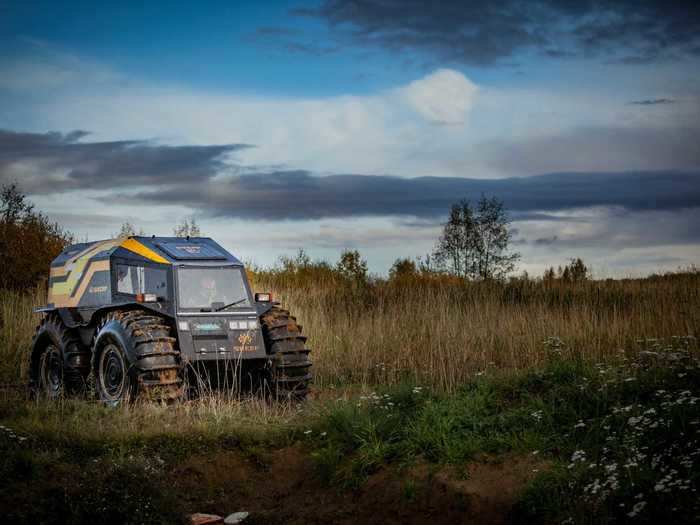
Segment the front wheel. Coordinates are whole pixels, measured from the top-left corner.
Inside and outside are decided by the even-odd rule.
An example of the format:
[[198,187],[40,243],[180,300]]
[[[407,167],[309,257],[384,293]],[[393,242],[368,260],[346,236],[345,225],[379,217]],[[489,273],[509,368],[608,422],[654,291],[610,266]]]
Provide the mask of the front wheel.
[[130,377],[128,361],[125,351],[121,346],[119,342],[109,342],[103,347],[99,349],[96,361],[97,363],[95,374],[96,378],[96,388],[99,399],[106,404],[111,406],[115,406],[121,402],[130,398],[133,392],[132,382]]
[[112,311],[104,317],[98,329],[95,337],[92,366],[97,394],[100,400],[111,407],[137,398],[146,400],[169,401],[179,399],[183,391],[182,365],[176,339],[167,320],[160,316],[142,310]]
[[302,400],[306,398],[312,377],[310,370],[312,364],[309,358],[310,350],[305,347],[306,337],[302,335],[302,328],[286,310],[273,306],[270,310],[261,316],[260,320],[268,358],[268,363],[265,375],[268,389],[275,398]]

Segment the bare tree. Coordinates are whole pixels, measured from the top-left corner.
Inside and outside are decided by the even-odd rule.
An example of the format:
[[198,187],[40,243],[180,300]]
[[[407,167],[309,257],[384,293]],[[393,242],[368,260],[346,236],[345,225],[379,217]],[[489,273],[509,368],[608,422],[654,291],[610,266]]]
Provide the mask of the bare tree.
[[120,231],[113,236],[120,238],[125,238],[138,235],[142,236],[145,235],[144,230],[140,227],[137,233],[136,226],[132,223],[126,220],[120,227]]
[[190,237],[200,237],[202,234],[200,228],[193,216],[189,221],[185,218],[182,223],[175,227],[173,230],[174,235],[181,238]]
[[435,249],[434,258],[438,266],[449,273],[465,278],[478,279],[500,279],[512,272],[520,255],[508,250],[512,234],[509,228],[509,220],[502,202],[495,198],[482,197],[474,209],[468,200],[463,200],[451,207],[449,218],[443,229],[443,233]]
[[424,256],[417,256],[416,259],[418,265],[418,269],[421,274],[427,275],[437,273],[441,271],[436,262],[434,254],[428,253]]
[[520,258],[520,254],[508,250],[512,235],[509,226],[510,222],[503,203],[495,197],[489,198],[482,196],[477,205],[476,220],[477,232],[475,236],[477,246],[475,251],[477,258],[476,277],[483,279],[502,278],[514,270],[517,262]]

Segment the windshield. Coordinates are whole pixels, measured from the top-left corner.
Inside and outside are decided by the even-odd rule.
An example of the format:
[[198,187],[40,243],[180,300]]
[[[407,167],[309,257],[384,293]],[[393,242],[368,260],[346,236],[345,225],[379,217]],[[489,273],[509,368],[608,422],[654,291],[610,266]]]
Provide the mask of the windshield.
[[233,303],[240,307],[249,307],[250,303],[241,268],[223,267],[225,268],[179,268],[178,273],[178,286],[179,308],[211,309],[213,303],[219,303],[219,307]]

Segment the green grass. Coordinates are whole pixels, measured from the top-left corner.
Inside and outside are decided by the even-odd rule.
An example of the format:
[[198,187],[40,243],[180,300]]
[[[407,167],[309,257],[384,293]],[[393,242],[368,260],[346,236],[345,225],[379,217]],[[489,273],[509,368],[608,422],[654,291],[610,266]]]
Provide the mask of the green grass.
[[387,464],[419,460],[460,466],[474,457],[510,454],[533,454],[553,462],[554,466],[538,477],[525,494],[517,510],[524,521],[570,520],[576,523],[603,523],[610,519],[651,521],[672,515],[675,523],[690,523],[700,518],[697,493],[700,483],[700,373],[696,341],[689,337],[664,344],[654,343],[655,352],[643,353],[632,359],[622,357],[615,363],[593,364],[555,354],[544,368],[527,372],[479,377],[452,395],[431,395],[409,386],[372,393],[357,400],[328,407],[306,435],[315,450],[314,457],[320,474],[328,481],[349,487],[358,487],[367,476]]
[[7,481],[0,484],[0,502],[3,509],[3,523],[88,523],[97,522],[110,524],[137,523],[178,523],[189,510],[187,503],[192,496],[204,502],[210,495],[206,486],[194,494],[184,493],[173,486],[172,469],[192,455],[209,455],[228,450],[235,451],[245,457],[258,458],[267,451],[292,444],[298,431],[291,421],[307,417],[291,405],[268,405],[257,399],[235,401],[211,398],[170,407],[144,403],[112,410],[87,400],[65,399],[54,402],[24,399],[13,393],[0,399],[0,478]]
[[[700,367],[698,341],[689,337],[637,342],[634,348],[595,364],[554,337],[545,342],[543,365],[521,371],[492,368],[474,375],[451,393],[410,382],[375,388],[359,385],[325,390],[323,397],[300,406],[270,403],[254,398],[233,399],[213,396],[168,407],[148,403],[109,409],[88,400],[30,401],[13,392],[0,397],[0,493],[7,523],[79,523],[86,522],[123,523],[137,515],[141,523],[174,523],[195,506],[203,511],[222,489],[206,484],[186,494],[173,477],[177,465],[194,456],[213,457],[221,451],[234,451],[264,468],[272,451],[299,443],[312,460],[316,478],[341,490],[356,490],[374,473],[391,466],[402,468],[428,463],[438,468],[448,465],[457,473],[471,461],[528,457],[541,464],[541,472],[525,490],[515,508],[514,519],[527,523],[538,522],[604,523],[630,520],[653,523],[665,518],[677,523],[697,523],[700,510],[697,494],[700,485]],[[402,486],[401,500],[416,501],[420,486],[408,476]]]

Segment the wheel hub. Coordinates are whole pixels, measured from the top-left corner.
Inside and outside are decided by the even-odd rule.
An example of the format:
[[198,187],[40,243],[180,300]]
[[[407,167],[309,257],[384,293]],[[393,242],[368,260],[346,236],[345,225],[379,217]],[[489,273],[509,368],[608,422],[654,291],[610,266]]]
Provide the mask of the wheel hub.
[[101,352],[99,371],[101,389],[105,396],[111,400],[117,400],[121,398],[124,392],[127,369],[122,354],[114,345],[110,344]]
[[49,345],[46,350],[43,356],[41,366],[41,377],[43,385],[49,395],[54,397],[60,394],[62,386],[63,372],[60,353],[57,347],[53,345]]

